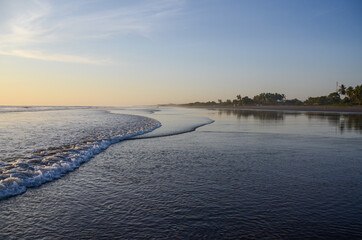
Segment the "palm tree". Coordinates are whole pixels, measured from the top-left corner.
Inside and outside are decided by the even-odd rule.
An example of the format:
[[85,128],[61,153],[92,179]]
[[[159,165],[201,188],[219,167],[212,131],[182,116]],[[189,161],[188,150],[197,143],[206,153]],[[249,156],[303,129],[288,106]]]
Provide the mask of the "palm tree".
[[236,96],[237,100],[237,104],[240,105],[241,105],[242,101],[242,98],[240,94]]
[[362,83],[361,85],[357,85],[354,89],[354,94],[356,103],[358,104],[362,104]]
[[341,95],[345,95],[346,93],[346,86],[345,88],[344,84],[342,84],[339,89],[338,91]]
[[353,96],[354,92],[353,86],[352,88],[351,86],[347,88],[346,93],[349,99],[352,100],[353,100]]

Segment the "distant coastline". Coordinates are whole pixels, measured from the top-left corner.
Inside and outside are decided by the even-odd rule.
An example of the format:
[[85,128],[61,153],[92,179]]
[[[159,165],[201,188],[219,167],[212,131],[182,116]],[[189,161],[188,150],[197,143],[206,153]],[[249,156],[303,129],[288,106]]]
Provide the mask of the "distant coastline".
[[286,94],[274,93],[261,93],[251,98],[247,96],[242,97],[239,93],[234,100],[228,99],[225,101],[218,99],[219,101],[197,102],[175,105],[178,106],[197,108],[204,108],[240,110],[266,110],[289,111],[325,112],[341,112],[362,113],[362,84],[354,87],[350,86],[348,88],[342,84],[336,92],[333,92],[326,96],[310,97],[303,102],[298,99],[286,99]]
[[362,105],[350,106],[301,106],[271,105],[249,106],[234,106],[236,107],[230,106],[192,106],[185,104],[170,104],[168,105],[159,105],[162,106],[167,106],[184,107],[191,108],[214,109],[237,110],[252,110],[275,111],[290,111],[313,112],[326,112],[347,113],[358,113],[362,114]]

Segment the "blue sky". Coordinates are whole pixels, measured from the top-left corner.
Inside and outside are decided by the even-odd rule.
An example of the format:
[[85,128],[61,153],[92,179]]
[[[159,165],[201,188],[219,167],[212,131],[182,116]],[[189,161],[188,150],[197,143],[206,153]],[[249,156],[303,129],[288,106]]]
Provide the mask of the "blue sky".
[[325,95],[335,90],[336,81],[353,86],[362,83],[362,1],[337,1],[257,0],[251,1],[211,0],[188,0],[78,1],[64,1],[0,0],[0,91],[0,105],[128,105],[191,102],[233,98],[238,94],[252,96],[262,92],[277,92],[286,94],[287,98],[296,98],[304,99],[310,96]]

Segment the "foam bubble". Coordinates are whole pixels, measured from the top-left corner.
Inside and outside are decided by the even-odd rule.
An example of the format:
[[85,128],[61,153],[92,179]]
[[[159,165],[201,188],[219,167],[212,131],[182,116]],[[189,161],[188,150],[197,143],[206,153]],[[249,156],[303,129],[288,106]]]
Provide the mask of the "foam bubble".
[[61,177],[66,173],[77,168],[83,163],[88,161],[97,154],[108,148],[112,144],[132,137],[150,132],[162,125],[154,119],[138,116],[134,116],[133,122],[114,131],[106,135],[100,135],[93,139],[89,139],[73,144],[66,145],[55,148],[55,147],[40,150],[15,159],[11,159],[6,161],[0,162],[0,199],[24,193],[28,187],[34,187]]

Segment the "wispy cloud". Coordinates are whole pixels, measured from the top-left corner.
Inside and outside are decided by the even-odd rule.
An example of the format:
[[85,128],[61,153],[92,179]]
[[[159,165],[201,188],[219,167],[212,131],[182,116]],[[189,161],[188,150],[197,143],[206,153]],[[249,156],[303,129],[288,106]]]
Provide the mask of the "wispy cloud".
[[50,61],[65,62],[79,63],[92,64],[101,64],[112,63],[108,60],[99,60],[73,55],[59,54],[49,53],[45,53],[41,51],[25,50],[15,50],[1,51],[0,49],[0,55],[7,55],[20,57],[27,58],[42,60]]
[[[83,42],[98,39],[104,39],[127,34],[135,34],[146,37],[150,36],[154,28],[160,21],[178,14],[182,8],[183,4],[183,0],[167,0],[141,1],[136,3],[132,2],[132,5],[122,6],[120,1],[115,5],[103,6],[106,1],[80,1],[75,4],[73,2],[32,0],[23,2],[12,1],[12,6],[8,6],[11,11],[11,15],[6,19],[1,19],[0,30],[0,55],[8,55],[50,61],[83,63],[90,64],[103,64],[111,62],[110,60],[99,60],[99,57],[95,58],[77,55],[70,55],[59,50],[53,44],[63,44],[61,49],[66,49],[66,45],[79,41]],[[84,8],[88,8],[85,12]]]

